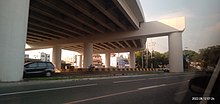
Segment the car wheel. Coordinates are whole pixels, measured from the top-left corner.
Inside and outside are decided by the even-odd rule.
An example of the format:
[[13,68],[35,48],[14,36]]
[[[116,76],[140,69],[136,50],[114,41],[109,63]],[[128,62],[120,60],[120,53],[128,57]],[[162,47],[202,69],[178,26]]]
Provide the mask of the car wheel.
[[49,71],[44,74],[48,77],[51,77],[52,75],[53,74]]

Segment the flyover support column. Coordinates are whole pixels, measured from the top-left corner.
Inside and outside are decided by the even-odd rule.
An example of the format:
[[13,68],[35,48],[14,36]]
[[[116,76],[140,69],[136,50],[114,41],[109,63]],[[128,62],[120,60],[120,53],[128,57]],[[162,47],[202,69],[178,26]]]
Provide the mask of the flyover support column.
[[110,53],[106,53],[105,55],[105,59],[107,60],[105,60],[106,68],[110,68]]
[[130,64],[129,62],[130,68],[135,68],[135,52],[134,51],[130,51]]
[[83,67],[86,68],[90,65],[92,64],[93,59],[92,54],[93,56],[93,43],[89,43],[85,42],[84,45],[84,54]]
[[79,55],[79,67],[82,68],[82,55]]
[[182,32],[177,32],[169,34],[168,38],[169,40],[169,64],[170,72],[183,72],[183,59],[182,44]]
[[54,46],[53,49],[53,58],[52,56],[53,60],[54,65],[55,63],[56,68],[60,70],[61,68],[61,52],[62,52],[60,47],[58,46]]
[[27,30],[28,18],[29,4],[29,0],[0,0],[0,81],[18,81],[22,80],[23,76],[24,61],[24,57],[26,38]]

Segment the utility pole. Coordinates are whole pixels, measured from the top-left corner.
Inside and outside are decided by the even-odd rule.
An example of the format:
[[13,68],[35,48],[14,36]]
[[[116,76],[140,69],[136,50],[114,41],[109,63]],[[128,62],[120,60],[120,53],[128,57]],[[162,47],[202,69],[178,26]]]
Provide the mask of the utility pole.
[[[151,57],[149,58],[153,59],[153,53],[156,42],[153,42],[151,38],[151,42],[148,43],[147,46],[150,46],[151,50]],[[153,62],[151,62],[151,68],[153,68]]]
[[142,58],[141,56],[142,60],[142,68],[144,68],[144,65],[143,56],[144,58],[143,54],[144,50],[142,50]]

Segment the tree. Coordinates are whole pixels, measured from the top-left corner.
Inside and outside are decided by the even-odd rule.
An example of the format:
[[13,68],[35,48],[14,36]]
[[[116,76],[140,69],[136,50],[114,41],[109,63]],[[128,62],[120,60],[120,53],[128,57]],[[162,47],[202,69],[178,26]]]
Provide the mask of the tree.
[[199,53],[196,52],[192,50],[184,50],[183,53],[183,61],[184,69],[188,69],[189,66],[191,62],[196,62],[200,61],[199,57]]
[[156,68],[158,68],[160,64],[161,65],[167,65],[168,63],[168,54],[164,53],[156,52],[158,51],[153,51],[152,53],[152,57],[150,58],[150,62],[148,63],[153,63],[153,67]]
[[135,52],[136,60],[136,67],[140,67],[138,68],[142,67],[142,57],[143,59],[143,67],[147,66],[146,65],[147,57],[150,57],[150,52],[148,51],[147,53],[146,50],[139,50],[141,51],[137,51]]
[[207,66],[211,66],[215,67],[215,66],[217,63],[220,57],[220,45],[215,45],[217,46],[212,46],[207,48],[201,49],[199,50],[200,54],[200,57],[202,65],[204,68],[207,68]]
[[191,62],[195,62],[199,61],[199,53],[196,52],[192,50],[184,50],[183,53],[183,55],[186,59],[186,61]]
[[[142,50],[138,51],[135,52],[136,60],[136,67],[140,68],[142,65],[142,54],[144,54],[144,51]],[[145,62],[146,59],[143,59],[144,62]],[[144,58],[144,57],[143,56],[143,58]],[[144,64],[144,63],[143,63],[143,64]]]

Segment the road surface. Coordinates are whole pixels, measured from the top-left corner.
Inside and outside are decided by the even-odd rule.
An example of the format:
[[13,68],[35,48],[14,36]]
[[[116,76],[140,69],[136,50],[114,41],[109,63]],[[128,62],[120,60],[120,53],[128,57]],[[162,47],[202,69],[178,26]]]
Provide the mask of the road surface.
[[36,84],[32,85],[30,84],[26,85],[8,86],[0,86],[0,104],[187,104],[192,103],[192,95],[188,89],[188,83],[191,78],[195,76],[195,74],[189,73],[169,73],[167,74],[141,75],[135,76],[126,76],[118,78],[107,78],[92,80],[86,80],[64,81],[59,81],[52,83],[48,83]]

